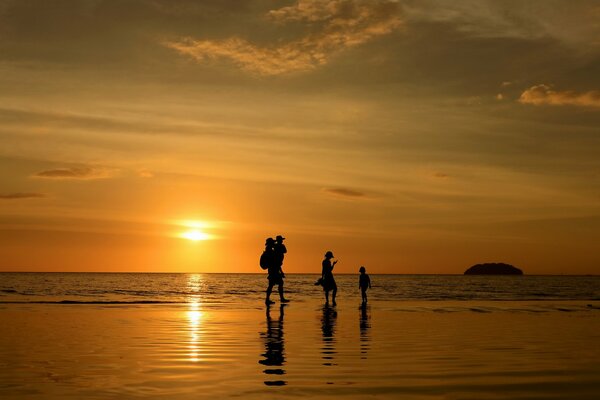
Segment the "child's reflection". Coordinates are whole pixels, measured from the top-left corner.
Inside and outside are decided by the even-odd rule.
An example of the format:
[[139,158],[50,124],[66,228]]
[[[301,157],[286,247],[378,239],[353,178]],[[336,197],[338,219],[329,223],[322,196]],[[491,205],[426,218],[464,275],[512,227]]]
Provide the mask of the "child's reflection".
[[370,309],[365,302],[359,308],[359,318],[360,338],[360,342],[361,358],[365,360],[368,351],[370,347],[369,345],[370,339],[369,329],[371,328],[370,315],[369,316]]

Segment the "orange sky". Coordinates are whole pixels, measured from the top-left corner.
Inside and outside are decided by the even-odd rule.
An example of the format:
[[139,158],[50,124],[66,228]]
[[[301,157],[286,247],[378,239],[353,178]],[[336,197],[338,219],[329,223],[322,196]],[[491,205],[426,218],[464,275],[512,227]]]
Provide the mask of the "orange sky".
[[[597,274],[600,270],[600,129],[600,21],[598,2],[538,1],[458,1],[454,2],[333,0],[325,1],[146,1],[0,2],[0,271],[261,272],[257,262],[267,236],[285,235],[289,252],[283,269],[289,272],[318,272],[324,251],[331,249],[339,260],[338,272],[355,273],[362,264],[372,273],[459,273],[478,262],[509,262],[532,274]],[[209,240],[192,241],[181,235],[195,229]]]

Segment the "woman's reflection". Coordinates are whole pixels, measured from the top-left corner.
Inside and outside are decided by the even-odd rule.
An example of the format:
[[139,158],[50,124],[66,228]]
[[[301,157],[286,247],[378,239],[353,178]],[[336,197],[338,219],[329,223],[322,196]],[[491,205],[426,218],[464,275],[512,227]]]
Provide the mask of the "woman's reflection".
[[329,366],[336,365],[332,362],[336,353],[335,348],[335,340],[334,336],[335,330],[335,325],[337,317],[337,312],[335,308],[326,304],[323,308],[323,312],[321,322],[323,340],[322,355],[323,361],[324,359],[323,365]]
[[360,341],[361,359],[365,359],[368,351],[370,347],[370,338],[369,329],[371,328],[370,317],[369,313],[370,309],[365,302],[359,308],[359,317],[360,337]]
[[[284,307],[283,303],[280,307],[278,319],[272,319],[270,313],[271,309],[270,305],[266,307],[266,332],[260,333],[264,341],[265,348],[265,352],[260,356],[265,357],[258,362],[267,367],[263,372],[268,375],[284,375],[286,370],[276,367],[281,367],[285,362],[284,339],[283,337]],[[265,385],[272,386],[280,386],[288,384],[283,380],[265,380]]]

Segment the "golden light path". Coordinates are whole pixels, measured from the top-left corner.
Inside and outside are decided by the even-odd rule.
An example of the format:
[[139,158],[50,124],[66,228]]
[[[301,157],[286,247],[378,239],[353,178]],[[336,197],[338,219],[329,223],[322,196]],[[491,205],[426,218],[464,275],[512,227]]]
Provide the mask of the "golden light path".
[[196,362],[200,361],[201,340],[201,324],[203,316],[203,313],[201,309],[201,302],[199,298],[200,290],[202,281],[200,275],[191,275],[188,282],[188,288],[194,292],[198,292],[198,295],[194,295],[189,304],[189,308],[186,314],[188,320],[190,337],[188,347],[189,351],[188,358],[190,362]]

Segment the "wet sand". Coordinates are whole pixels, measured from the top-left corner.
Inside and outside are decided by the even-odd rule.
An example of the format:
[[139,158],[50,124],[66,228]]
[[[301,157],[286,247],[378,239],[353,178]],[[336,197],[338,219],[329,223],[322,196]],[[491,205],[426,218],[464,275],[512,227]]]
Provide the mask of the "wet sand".
[[277,303],[268,309],[258,301],[252,306],[209,307],[199,302],[176,305],[112,305],[0,304],[0,391],[2,399],[112,399],[135,398],[177,399],[238,397],[243,398],[288,398],[311,397],[442,399],[595,399],[600,397],[600,328],[598,302],[544,302],[374,302],[365,308],[350,300],[341,301],[336,308],[325,307],[316,299],[312,301],[298,301],[281,308]]

